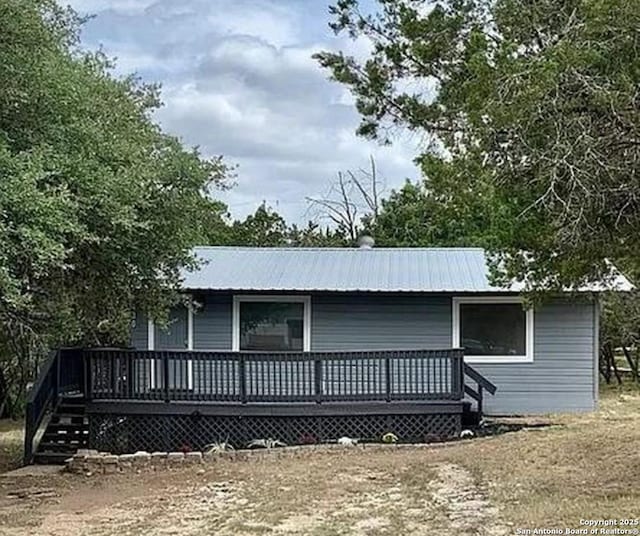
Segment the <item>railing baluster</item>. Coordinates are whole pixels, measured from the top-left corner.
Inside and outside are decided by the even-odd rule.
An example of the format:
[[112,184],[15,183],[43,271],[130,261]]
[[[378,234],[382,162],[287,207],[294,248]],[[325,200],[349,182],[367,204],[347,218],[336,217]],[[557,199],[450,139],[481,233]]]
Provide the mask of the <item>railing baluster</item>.
[[385,398],[387,402],[391,402],[391,395],[392,391],[391,382],[391,359],[389,354],[387,353],[385,357]]
[[323,373],[322,360],[317,358],[314,362],[315,372],[314,370],[315,378],[315,391],[316,401],[319,405],[322,401],[323,397],[322,380],[323,382],[322,373]]
[[246,375],[245,354],[239,354],[239,383],[240,397],[241,403],[245,404],[247,403],[246,384]]
[[170,402],[170,396],[169,373],[169,357],[167,351],[161,353],[163,372],[163,383],[165,398],[165,402]]

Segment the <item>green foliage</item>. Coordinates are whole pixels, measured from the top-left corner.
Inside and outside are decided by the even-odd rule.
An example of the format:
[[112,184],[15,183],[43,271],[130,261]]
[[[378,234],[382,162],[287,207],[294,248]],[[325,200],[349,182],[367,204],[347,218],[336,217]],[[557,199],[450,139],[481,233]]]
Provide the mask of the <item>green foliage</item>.
[[258,207],[254,214],[249,216],[242,222],[238,221],[234,222],[231,228],[230,242],[233,245],[273,247],[286,245],[288,231],[286,222],[283,217],[264,203]]
[[322,228],[315,222],[309,221],[306,227],[299,227],[293,223],[289,228],[288,237],[289,245],[300,247],[346,247],[352,245],[345,231],[340,229],[332,229],[328,227]]
[[190,264],[189,248],[203,241],[218,217],[217,206],[206,194],[224,182],[229,170],[220,158],[205,160],[195,151],[186,151],[176,139],[162,133],[149,117],[159,103],[158,87],[143,84],[134,78],[116,79],[111,75],[110,62],[100,53],[82,52],[76,47],[80,20],[70,8],[62,9],[50,0],[0,0],[0,225],[0,362],[10,382],[22,390],[44,348],[64,344],[109,344],[126,342],[132,310],[137,306],[159,314],[177,286],[179,269]]
[[338,229],[322,228],[316,223],[309,221],[306,227],[300,227],[295,224],[288,224],[284,218],[276,211],[264,203],[259,206],[254,213],[249,215],[243,220],[236,220],[232,221],[225,204],[217,202],[214,206],[213,223],[208,232],[206,244],[230,246],[261,247],[341,247],[349,244],[344,232]]
[[[458,221],[433,221],[430,216],[420,215],[411,191],[404,192],[409,214],[427,235],[419,237],[420,243],[439,242],[439,232],[448,240],[489,243],[504,261],[505,275],[525,278],[531,289],[553,289],[603,277],[608,271],[607,259],[633,258],[636,267],[640,258],[640,175],[640,56],[640,11],[637,0],[544,0],[537,2],[521,0],[378,1],[377,13],[365,13],[357,0],[340,0],[332,7],[334,31],[370,40],[371,55],[362,62],[341,53],[326,52],[316,55],[321,65],[329,69],[334,79],[352,89],[362,119],[359,134],[389,142],[395,126],[407,127],[427,140],[423,161],[427,209],[438,203]],[[390,240],[413,241],[414,237],[402,231],[397,237],[387,224]],[[460,227],[446,231],[441,224]]]
[[[450,246],[491,248],[511,238],[508,234],[513,232],[513,221],[516,217],[508,200],[500,200],[498,194],[488,181],[480,183],[485,187],[481,190],[475,182],[482,172],[473,159],[463,159],[448,161],[426,154],[419,160],[426,179],[418,183],[407,182],[401,189],[392,192],[387,199],[383,199],[377,218],[366,217],[364,223],[369,232],[375,236],[377,245],[411,247]],[[455,197],[450,194],[452,187],[459,191]]]

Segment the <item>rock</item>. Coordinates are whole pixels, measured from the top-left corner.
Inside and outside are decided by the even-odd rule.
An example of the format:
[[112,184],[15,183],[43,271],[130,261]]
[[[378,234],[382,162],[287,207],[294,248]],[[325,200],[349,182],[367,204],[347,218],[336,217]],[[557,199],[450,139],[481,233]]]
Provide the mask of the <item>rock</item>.
[[149,466],[151,462],[151,456],[148,452],[140,451],[133,454],[132,462],[134,467],[139,467],[137,468],[145,467]]
[[131,454],[124,454],[119,456],[119,464],[121,469],[125,470],[131,468],[133,464],[133,455]]
[[167,452],[153,452],[151,455],[151,464],[154,468],[158,468],[165,467],[167,463]]
[[205,470],[203,469],[199,469],[197,472],[198,475],[203,475],[205,474]]
[[118,472],[119,466],[117,462],[115,463],[107,463],[103,465],[103,473],[106,474],[113,474],[117,472]]
[[104,456],[97,455],[88,455],[85,459],[83,465],[84,470],[91,473],[102,473],[102,467]]
[[202,453],[198,451],[194,451],[196,452],[187,452],[184,457],[185,459],[185,463],[192,464],[198,464],[202,463]]
[[215,461],[218,456],[218,452],[211,450],[203,452],[203,461],[207,463],[211,463]]
[[167,463],[170,465],[176,465],[184,463],[185,456],[184,453],[180,452],[170,452],[167,456]]
[[94,449],[78,449],[75,455],[73,456],[79,456],[83,457],[90,456],[95,456],[99,455],[99,454],[98,450]]
[[77,459],[73,457],[65,461],[66,469],[69,472],[77,474],[80,474],[84,472],[84,466],[85,464],[83,459]]

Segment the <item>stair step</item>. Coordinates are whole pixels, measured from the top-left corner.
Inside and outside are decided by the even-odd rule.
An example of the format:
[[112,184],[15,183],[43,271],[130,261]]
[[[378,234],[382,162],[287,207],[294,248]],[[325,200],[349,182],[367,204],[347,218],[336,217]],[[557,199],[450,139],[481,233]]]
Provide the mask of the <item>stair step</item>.
[[44,432],[42,439],[43,442],[80,441],[85,441],[89,436],[88,432],[70,434],[58,433],[52,433]]
[[84,430],[88,428],[87,424],[83,422],[50,422],[47,427],[47,431],[63,430],[66,431]]
[[[51,418],[52,424],[84,424],[88,422],[88,418],[83,415],[64,413],[54,413]],[[63,420],[69,422],[62,422]]]
[[69,426],[62,424],[57,424],[53,426],[48,426],[45,431],[45,434],[56,434],[69,435],[69,436],[78,434],[87,433],[89,432],[88,426],[81,425],[77,426]]
[[56,409],[55,413],[69,414],[78,415],[85,415],[85,404],[72,404],[60,403]]
[[67,453],[59,452],[38,452],[34,454],[34,458],[33,463],[38,464],[57,464],[61,465],[76,452],[75,451]]
[[82,392],[76,391],[75,393],[71,392],[66,392],[62,394],[61,393],[60,399],[66,401],[73,401],[71,402],[78,401],[82,402],[86,401],[86,398]]
[[67,443],[48,442],[44,442],[39,444],[38,448],[37,453],[51,452],[74,453],[80,448],[84,446],[87,442]]

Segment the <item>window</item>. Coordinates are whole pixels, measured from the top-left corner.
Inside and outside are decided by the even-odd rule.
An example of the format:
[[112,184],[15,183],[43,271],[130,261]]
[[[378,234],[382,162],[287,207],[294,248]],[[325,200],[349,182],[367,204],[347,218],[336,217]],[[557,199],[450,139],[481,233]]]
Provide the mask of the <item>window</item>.
[[298,352],[310,350],[310,297],[288,296],[234,296],[233,349],[244,351],[285,351]]
[[533,309],[524,310],[521,298],[470,298],[453,298],[453,346],[464,348],[467,361],[496,363],[513,362],[533,362]]
[[[192,297],[189,297],[188,307],[176,306],[169,311],[169,318],[166,326],[156,326],[154,321],[150,318],[148,319],[147,350],[183,350],[192,351],[194,342],[193,323],[194,310]],[[185,388],[185,383],[183,379],[186,375],[186,389],[193,389],[194,382],[193,369],[193,360],[179,361],[170,360],[170,377],[169,385],[175,388]],[[157,383],[162,384],[163,371],[160,359],[155,359],[150,361],[149,375],[151,388],[155,388]]]

